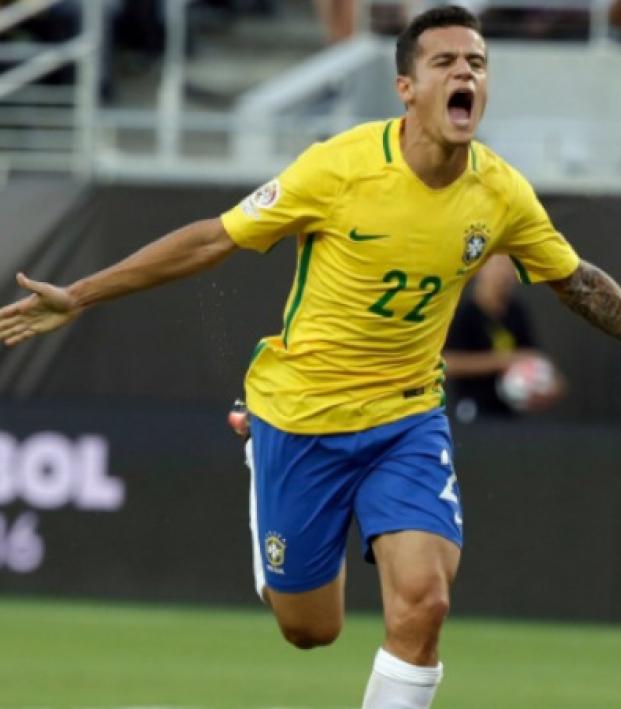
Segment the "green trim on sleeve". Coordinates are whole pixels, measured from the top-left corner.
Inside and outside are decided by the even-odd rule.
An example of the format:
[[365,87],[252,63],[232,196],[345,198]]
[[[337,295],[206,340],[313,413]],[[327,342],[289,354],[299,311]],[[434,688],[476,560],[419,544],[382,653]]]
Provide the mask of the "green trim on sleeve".
[[390,143],[390,132],[393,121],[391,119],[386,125],[383,132],[383,148],[385,159],[387,163],[392,163],[392,155]]
[[301,254],[298,268],[297,285],[295,295],[288,312],[285,317],[283,340],[285,348],[288,346],[288,340],[291,323],[301,303],[306,284],[314,240],[315,234],[310,234],[306,239]]
[[263,340],[259,340],[252,353],[250,359],[249,365],[253,363],[258,357],[266,346],[267,343]]
[[513,261],[514,266],[517,271],[519,278],[522,283],[526,285],[531,285],[531,280],[527,271],[523,264],[514,256],[510,256],[512,263]]

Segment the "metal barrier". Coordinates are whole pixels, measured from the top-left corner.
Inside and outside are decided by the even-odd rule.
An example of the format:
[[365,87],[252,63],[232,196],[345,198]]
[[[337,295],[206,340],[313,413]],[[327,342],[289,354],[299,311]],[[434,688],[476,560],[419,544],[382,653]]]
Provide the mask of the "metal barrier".
[[[93,141],[97,114],[99,71],[98,51],[101,35],[103,0],[81,0],[82,30],[77,36],[61,43],[53,44],[22,41],[0,45],[0,61],[16,64],[0,74],[0,157],[5,169],[23,169],[68,171],[86,177],[91,175],[95,149]],[[0,33],[4,33],[46,10],[60,4],[61,0],[24,0],[0,11]],[[57,69],[71,63],[75,64],[77,71],[76,83],[71,87],[40,86],[33,83]]]
[[[324,50],[244,93],[230,110],[210,110],[190,106],[185,91],[186,68],[187,12],[194,0],[165,0],[166,40],[156,98],[148,108],[102,107],[98,102],[101,39],[105,9],[103,0],[81,0],[83,23],[80,35],[54,48],[22,43],[0,47],[0,59],[20,60],[18,65],[0,75],[0,158],[6,170],[64,170],[101,180],[197,182],[255,184],[277,172],[308,144],[363,121],[399,114],[402,109],[392,88],[393,64],[393,41],[362,33],[349,41]],[[621,56],[618,46],[607,38],[606,0],[545,0],[536,6],[590,8],[592,41],[568,48],[539,42],[536,48],[510,43],[492,44],[494,95],[481,135],[494,147],[505,147],[506,136],[516,135],[517,163],[523,153],[530,161],[521,166],[539,188],[575,192],[618,192],[621,184],[621,153],[612,135],[606,145],[606,126],[621,119],[621,103],[614,100],[614,81],[600,98],[593,89],[583,103],[594,108],[584,131],[565,116],[558,116],[553,105],[541,117],[541,129],[533,129],[533,114],[510,117],[502,112],[503,78],[498,76],[499,65],[512,76],[511,66],[532,52],[558,68],[565,55],[575,66],[593,67],[593,76],[609,63],[617,77]],[[0,32],[57,3],[62,0],[27,0],[0,11]],[[62,88],[27,85],[69,61],[77,66],[75,86]],[[554,91],[554,76],[539,68],[532,82],[551,84],[544,92]],[[500,7],[535,5],[529,0],[489,2],[488,6]],[[523,79],[524,106],[538,106],[537,99]],[[581,156],[563,147],[577,136],[582,145]],[[598,117],[597,101],[606,107]],[[371,2],[364,3],[363,10],[368,13]]]

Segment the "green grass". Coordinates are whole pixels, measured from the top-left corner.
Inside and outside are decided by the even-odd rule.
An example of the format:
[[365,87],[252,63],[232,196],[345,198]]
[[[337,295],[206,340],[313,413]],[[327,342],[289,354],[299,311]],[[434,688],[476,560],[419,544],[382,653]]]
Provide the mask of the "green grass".
[[[269,613],[231,610],[4,600],[0,604],[0,707],[14,709],[109,709],[121,707],[191,707],[195,709],[256,709],[260,708],[351,709],[358,707],[375,649],[382,636],[381,620],[376,616],[350,615],[343,637],[332,647],[303,653],[284,644]],[[447,624],[441,652],[447,672],[433,709],[618,709],[621,705],[621,629],[579,625],[452,620]]]

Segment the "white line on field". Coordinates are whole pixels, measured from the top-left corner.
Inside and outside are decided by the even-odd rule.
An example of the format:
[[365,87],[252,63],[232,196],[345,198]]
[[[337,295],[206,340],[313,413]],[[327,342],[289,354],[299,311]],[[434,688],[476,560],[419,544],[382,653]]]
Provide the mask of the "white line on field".
[[[98,706],[81,706],[73,708],[75,709],[219,709],[216,707],[204,705],[199,706],[179,705],[141,705],[105,706],[100,705]],[[314,709],[311,707],[298,706],[281,706],[259,707],[254,708],[248,707],[239,707],[239,709]],[[323,709],[357,709],[357,707],[326,707]],[[50,707],[28,707],[23,709],[53,709]]]
[[[215,707],[202,705],[202,706],[161,705],[130,705],[132,706],[100,707],[80,707],[76,709],[218,709]],[[297,705],[295,706],[280,706],[258,707],[255,709],[313,709],[313,707],[306,707]],[[326,707],[323,709],[357,709],[357,707],[344,707]],[[254,709],[250,707],[239,707],[239,709]]]
[[[217,707],[202,705],[115,705],[76,705],[72,709],[220,709]],[[313,709],[313,707],[306,707],[297,705],[295,706],[280,706],[258,707],[240,707],[237,709]],[[42,705],[33,705],[35,706],[21,707],[21,709],[54,709],[54,707]],[[359,709],[356,707],[325,707],[322,709]]]

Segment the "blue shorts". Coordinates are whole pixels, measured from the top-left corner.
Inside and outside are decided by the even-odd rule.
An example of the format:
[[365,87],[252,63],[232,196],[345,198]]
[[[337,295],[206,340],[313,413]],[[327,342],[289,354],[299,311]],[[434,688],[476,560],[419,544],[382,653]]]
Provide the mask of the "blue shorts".
[[287,434],[253,415],[251,425],[252,446],[250,462],[256,497],[255,541],[260,550],[267,586],[281,592],[299,592],[319,587],[334,579],[339,573],[344,557],[348,530],[353,516],[358,523],[365,559],[373,561],[372,540],[380,534],[408,530],[421,530],[439,535],[462,547],[462,513],[458,486],[452,463],[452,444],[448,421],[442,409],[435,410],[355,433],[320,435]]

